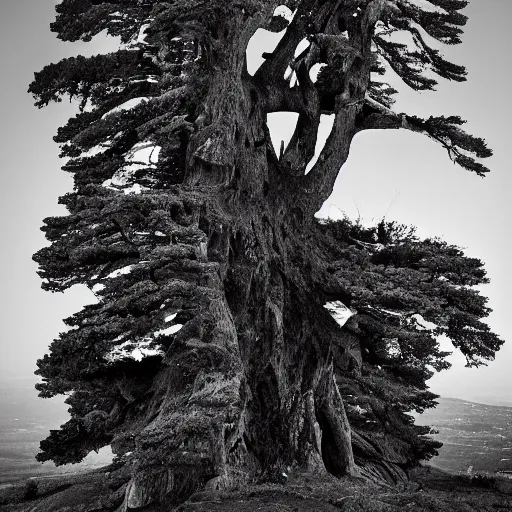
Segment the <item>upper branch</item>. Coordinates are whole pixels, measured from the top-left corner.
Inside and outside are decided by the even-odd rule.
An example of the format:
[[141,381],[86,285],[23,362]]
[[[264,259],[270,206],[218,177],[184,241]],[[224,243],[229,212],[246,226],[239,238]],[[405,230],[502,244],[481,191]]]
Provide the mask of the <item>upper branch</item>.
[[338,30],[337,23],[344,0],[337,0],[333,2],[328,2],[317,0],[303,0],[300,4],[294,17],[276,48],[268,57],[255,74],[255,79],[263,83],[274,86],[275,82],[283,78],[288,66],[292,63],[297,46],[301,40],[314,34]]
[[298,10],[275,49],[267,58],[254,75],[255,80],[265,84],[273,85],[276,82],[284,81],[284,74],[289,64],[292,60],[298,43],[305,37],[309,20],[307,14],[308,7],[312,7],[317,3],[313,0],[307,0],[300,5]]
[[403,128],[426,135],[446,149],[453,162],[483,177],[490,170],[475,160],[475,158],[486,158],[492,156],[492,152],[487,146],[483,139],[470,135],[459,127],[466,122],[457,116],[442,116],[425,119],[395,112],[367,96],[364,103],[362,121],[358,124],[357,131],[372,129],[396,129]]

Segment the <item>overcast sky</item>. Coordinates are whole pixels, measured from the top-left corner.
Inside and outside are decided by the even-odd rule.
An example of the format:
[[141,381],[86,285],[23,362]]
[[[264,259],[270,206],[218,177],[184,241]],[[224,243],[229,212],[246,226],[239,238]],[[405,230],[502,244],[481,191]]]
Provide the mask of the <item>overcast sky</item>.
[[[487,178],[482,179],[452,164],[444,150],[425,137],[404,131],[373,131],[356,136],[349,158],[323,211],[337,217],[342,211],[353,217],[360,215],[365,222],[385,218],[417,226],[420,236],[439,236],[466,249],[466,253],[484,260],[492,283],[482,288],[493,311],[488,324],[508,342],[487,369],[467,370],[461,356],[453,356],[454,368],[434,377],[430,382],[433,391],[442,395],[492,403],[507,402],[512,386],[512,328],[508,322],[509,292],[512,286],[508,256],[510,251],[511,177],[508,168],[512,110],[508,95],[510,58],[509,26],[512,4],[509,0],[474,0],[465,12],[470,17],[463,45],[446,49],[445,55],[469,68],[469,81],[462,84],[442,82],[435,93],[412,93],[403,88],[396,109],[421,115],[458,114],[467,119],[469,131],[486,139],[496,155],[486,162],[493,171]],[[63,214],[65,210],[57,204],[57,198],[72,188],[72,180],[60,168],[57,145],[51,140],[58,127],[74,114],[76,107],[66,102],[37,110],[26,91],[35,71],[47,64],[75,54],[89,55],[110,50],[106,38],[97,38],[91,43],[65,43],[58,41],[48,28],[56,1],[8,0],[0,5],[0,44],[3,49],[0,88],[0,147],[2,158],[0,165],[0,219],[3,244],[0,254],[0,281],[2,285],[0,380],[32,376],[36,359],[43,356],[49,343],[64,327],[61,321],[92,300],[92,294],[84,288],[75,287],[64,294],[43,293],[31,255],[47,243],[39,229],[44,217]],[[263,37],[252,48],[262,52],[271,39]],[[284,138],[287,126],[285,122],[280,128]]]

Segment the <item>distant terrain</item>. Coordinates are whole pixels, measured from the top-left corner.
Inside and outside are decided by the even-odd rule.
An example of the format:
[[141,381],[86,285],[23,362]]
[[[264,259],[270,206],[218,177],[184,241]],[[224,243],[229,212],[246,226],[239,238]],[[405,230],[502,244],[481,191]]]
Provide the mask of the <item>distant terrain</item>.
[[92,453],[82,464],[57,467],[52,463],[40,464],[34,458],[39,449],[39,442],[47,437],[50,430],[57,428],[68,419],[67,407],[61,399],[39,399],[34,388],[35,379],[21,379],[10,382],[0,382],[0,485],[15,481],[30,476],[38,476],[82,471],[107,464],[111,461],[110,450],[101,450],[99,454]]
[[485,405],[457,399],[447,398],[440,398],[438,407],[417,417],[417,423],[428,425],[439,430],[439,434],[432,436],[444,443],[440,451],[439,456],[430,461],[431,465],[450,472],[466,472],[471,465],[474,471],[512,471],[512,407],[508,407]]
[[[61,399],[40,400],[34,388],[35,379],[24,379],[0,384],[0,485],[32,476],[40,476],[88,470],[110,463],[112,457],[109,448],[101,450],[99,454],[92,453],[82,464],[57,467],[50,463],[40,464],[34,459],[39,447],[39,441],[46,437],[50,429],[58,428],[68,418],[67,407]],[[439,434],[433,436],[444,443],[439,455],[429,462],[431,466],[454,473],[467,472],[468,467],[473,466],[473,471],[493,472],[507,470],[512,471],[512,407],[491,406],[450,398],[440,398],[438,407],[417,417],[417,423],[429,425],[439,430]]]

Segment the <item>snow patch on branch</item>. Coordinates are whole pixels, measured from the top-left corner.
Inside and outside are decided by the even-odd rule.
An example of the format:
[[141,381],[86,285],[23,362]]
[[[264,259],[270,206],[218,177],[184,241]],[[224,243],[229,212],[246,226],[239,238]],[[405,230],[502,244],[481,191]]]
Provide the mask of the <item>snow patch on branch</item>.
[[183,326],[183,324],[176,324],[166,328],[162,329],[154,333],[155,336],[161,336],[166,335],[166,336],[175,334],[181,330]]
[[154,347],[154,340],[145,338],[144,340],[136,342],[132,341],[127,341],[120,345],[113,348],[105,358],[110,362],[120,361],[124,359],[133,359],[139,362],[141,361],[146,357],[159,355],[163,357],[164,353],[162,349]]
[[438,6],[434,5],[427,0],[406,0],[406,4],[407,3],[423,10],[427,12],[439,13],[443,14],[447,14],[446,10]]
[[[164,356],[164,350],[162,346],[158,344],[157,338],[161,336],[171,336],[182,330],[183,324],[175,324],[156,331],[139,340],[128,340],[117,346],[114,346],[105,357],[110,362],[119,361],[125,359],[133,359],[140,362],[145,357],[160,355]],[[178,313],[174,313],[165,317],[165,323],[173,322]],[[126,335],[121,335],[111,341],[114,343],[122,340]]]
[[148,102],[150,98],[148,97],[141,97],[137,98],[133,98],[118,106],[103,115],[101,119],[105,119],[108,116],[124,111],[133,109],[139,105],[144,102]]
[[112,178],[105,180],[101,185],[105,187],[114,190],[121,190],[126,194],[139,194],[144,190],[150,190],[134,182],[136,172],[141,170],[150,169],[155,169],[159,159],[161,148],[150,141],[135,144],[124,156],[126,164],[113,174]]
[[434,323],[428,321],[424,319],[422,315],[418,314],[416,314],[411,316],[411,322],[415,324],[416,327],[420,330],[432,331],[436,329],[438,326]]
[[157,75],[148,75],[148,76],[144,78],[140,78],[130,79],[129,82],[131,84],[146,82],[151,83],[158,83]]
[[383,338],[384,343],[385,341],[386,347],[386,352],[388,357],[394,359],[401,358],[402,354],[401,348],[398,341],[398,338]]
[[104,288],[105,290],[105,285],[101,283],[98,283],[94,285],[91,290],[92,290],[94,294],[101,292]]
[[106,141],[104,142],[99,144],[80,154],[78,158],[90,158],[102,153],[103,153],[108,150],[111,146],[111,142],[110,141]]
[[294,85],[300,85],[298,79],[297,75],[295,71],[293,71],[291,76],[290,78],[290,82],[289,87],[292,88],[296,86]]
[[367,410],[363,408],[359,405],[354,405],[356,406],[349,405],[348,407],[349,411],[355,413],[359,415],[363,415],[368,413],[368,410]]
[[341,327],[343,327],[350,317],[356,314],[353,312],[346,306],[340,301],[333,301],[325,304],[324,308],[328,310],[332,317],[338,324]]
[[120,276],[129,274],[135,266],[135,265],[132,264],[121,268],[114,271],[107,275],[106,278],[115,278]]
[[138,143],[131,148],[125,155],[125,160],[131,164],[135,164],[147,166],[154,166],[158,163],[159,157],[160,152],[162,148],[149,141],[150,142],[142,142]]
[[148,44],[146,41],[147,36],[146,32],[148,28],[149,28],[151,24],[150,23],[146,23],[141,26],[139,33],[136,40],[136,43],[141,44]]

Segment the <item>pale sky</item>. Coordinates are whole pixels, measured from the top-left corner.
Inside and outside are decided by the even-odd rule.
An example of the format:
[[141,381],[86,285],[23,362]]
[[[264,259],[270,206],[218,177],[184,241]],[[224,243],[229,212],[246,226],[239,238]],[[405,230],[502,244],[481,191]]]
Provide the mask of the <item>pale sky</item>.
[[[443,51],[447,57],[468,67],[468,82],[460,84],[441,81],[437,92],[419,93],[405,91],[398,99],[397,109],[425,116],[458,114],[468,119],[467,130],[486,139],[496,155],[485,162],[493,171],[484,180],[452,164],[445,151],[426,138],[406,131],[375,131],[356,136],[349,160],[341,172],[332,195],[324,207],[325,212],[337,217],[343,211],[353,218],[360,214],[365,222],[385,218],[417,226],[420,236],[439,236],[466,249],[467,254],[484,260],[492,283],[481,288],[494,312],[489,319],[490,326],[507,341],[494,362],[477,370],[465,370],[462,356],[453,357],[454,367],[434,377],[430,382],[433,391],[445,396],[492,403],[512,402],[512,373],[509,368],[512,361],[512,328],[508,322],[509,292],[512,288],[511,275],[507,260],[511,245],[507,236],[512,209],[509,194],[512,179],[508,171],[511,106],[508,96],[510,56],[509,27],[512,5],[509,0],[474,0],[465,12],[470,17],[463,44]],[[60,170],[57,146],[51,138],[77,108],[66,102],[37,110],[26,91],[35,71],[64,57],[80,54],[89,55],[114,49],[112,43],[98,37],[91,43],[62,43],[49,30],[56,1],[11,0],[0,5],[0,44],[3,49],[0,88],[0,150],[3,158],[0,167],[0,218],[3,246],[0,256],[0,280],[2,284],[0,380],[32,376],[36,359],[43,356],[49,343],[65,328],[61,320],[93,300],[91,292],[77,286],[63,294],[51,294],[40,289],[41,282],[30,256],[47,242],[39,229],[44,217],[63,214],[65,209],[57,204],[57,197],[72,189],[72,178]],[[265,44],[271,45],[270,39],[263,37],[254,48],[266,52]]]

